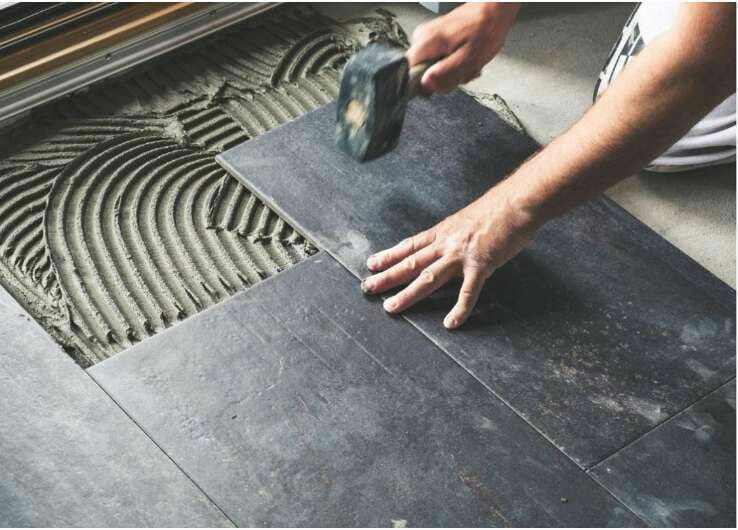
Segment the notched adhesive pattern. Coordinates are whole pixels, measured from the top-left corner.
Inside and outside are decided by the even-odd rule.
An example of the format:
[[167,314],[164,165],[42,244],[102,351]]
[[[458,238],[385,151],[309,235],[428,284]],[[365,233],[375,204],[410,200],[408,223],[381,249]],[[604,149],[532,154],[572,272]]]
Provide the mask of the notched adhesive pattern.
[[0,281],[82,367],[92,365],[240,290],[282,270],[316,251],[303,237],[215,163],[214,155],[328,103],[336,96],[341,66],[353,51],[371,40],[386,39],[406,46],[407,38],[388,12],[339,24],[307,8],[279,8],[168,56],[117,79],[39,109],[25,122],[3,133],[0,161]]

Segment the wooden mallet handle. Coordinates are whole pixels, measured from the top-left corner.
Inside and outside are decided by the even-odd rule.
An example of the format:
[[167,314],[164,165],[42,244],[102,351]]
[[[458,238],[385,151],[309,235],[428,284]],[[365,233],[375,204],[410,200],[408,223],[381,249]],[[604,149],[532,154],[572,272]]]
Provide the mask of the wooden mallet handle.
[[423,90],[421,86],[421,79],[424,74],[434,63],[430,62],[422,63],[412,66],[409,70],[408,75],[408,99],[411,99],[417,95],[421,95],[426,96],[430,95]]

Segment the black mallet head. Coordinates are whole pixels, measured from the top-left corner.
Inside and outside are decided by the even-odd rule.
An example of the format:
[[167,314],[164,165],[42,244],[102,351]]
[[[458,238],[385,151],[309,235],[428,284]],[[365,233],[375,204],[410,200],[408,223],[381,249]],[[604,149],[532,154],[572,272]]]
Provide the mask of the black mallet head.
[[404,120],[407,103],[410,97],[408,72],[409,68],[403,49],[375,43],[360,51],[349,60],[344,69],[337,104],[336,144],[349,155],[360,161],[366,161],[380,156],[394,148],[398,142]]

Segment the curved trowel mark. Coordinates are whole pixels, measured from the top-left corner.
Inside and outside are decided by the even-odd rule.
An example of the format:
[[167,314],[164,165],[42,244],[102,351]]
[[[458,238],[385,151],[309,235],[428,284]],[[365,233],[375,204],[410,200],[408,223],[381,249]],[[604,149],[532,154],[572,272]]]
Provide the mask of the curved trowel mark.
[[396,22],[386,14],[338,24],[310,9],[292,6],[265,14],[148,64],[131,73],[40,109],[28,122],[15,127],[0,144],[0,281],[82,366],[91,365],[253,283],[279,272],[315,250],[293,229],[214,162],[215,154],[325,105],[336,96],[341,65],[354,49],[377,37],[403,41]]
[[[248,237],[251,222],[239,220],[238,224],[245,227],[244,237],[235,232],[209,229],[207,198],[216,191],[224,172],[213,160],[212,155],[158,136],[132,135],[105,142],[80,157],[58,177],[51,192],[45,218],[48,249],[55,264],[61,289],[84,341],[79,347],[86,362],[93,363],[107,357],[107,350],[119,351],[160,330],[301,259],[305,254],[299,245],[291,245],[273,231],[278,225],[270,211],[266,215],[274,220],[262,228],[262,241],[255,245]],[[248,216],[250,212],[243,210],[241,216]]]

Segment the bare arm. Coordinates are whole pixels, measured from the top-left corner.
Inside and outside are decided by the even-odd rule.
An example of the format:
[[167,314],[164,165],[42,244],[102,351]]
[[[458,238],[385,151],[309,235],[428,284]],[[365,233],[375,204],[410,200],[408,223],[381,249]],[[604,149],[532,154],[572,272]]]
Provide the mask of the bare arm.
[[682,6],[674,28],[657,39],[631,60],[628,66],[606,91],[598,102],[569,130],[517,171],[507,184],[513,186],[512,199],[519,207],[544,221],[602,192],[612,185],[641,169],[680,138],[707,113],[735,91],[736,60],[735,37],[735,4],[687,4]]
[[736,56],[735,41],[735,4],[690,4],[682,7],[674,27],[656,40],[634,58],[596,104],[569,130],[543,149],[506,179],[468,206],[435,226],[369,258],[367,265],[375,274],[361,284],[366,292],[379,293],[396,286],[411,282],[406,288],[385,301],[384,308],[390,312],[400,312],[428,295],[455,276],[464,276],[458,300],[443,322],[447,328],[456,328],[468,318],[485,281],[492,273],[520,251],[533,237],[542,224],[594,196],[643,167],[677,140],[708,112],[735,91]]

